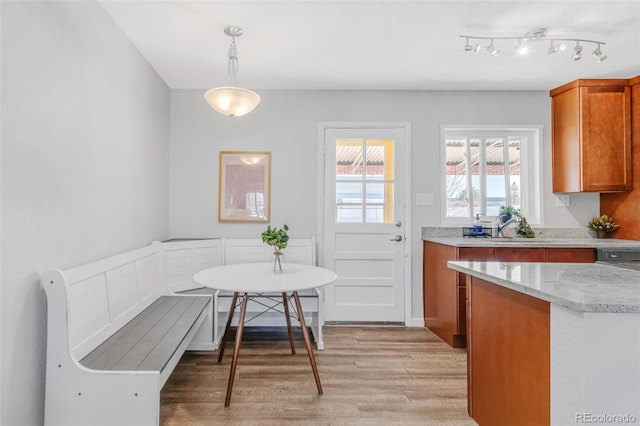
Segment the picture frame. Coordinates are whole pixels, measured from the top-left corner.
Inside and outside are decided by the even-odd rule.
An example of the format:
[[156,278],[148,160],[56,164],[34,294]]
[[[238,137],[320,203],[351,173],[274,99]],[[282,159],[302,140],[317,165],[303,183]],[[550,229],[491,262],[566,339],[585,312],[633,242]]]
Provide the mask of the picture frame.
[[219,160],[218,222],[270,222],[270,186],[271,152],[265,151],[220,151]]

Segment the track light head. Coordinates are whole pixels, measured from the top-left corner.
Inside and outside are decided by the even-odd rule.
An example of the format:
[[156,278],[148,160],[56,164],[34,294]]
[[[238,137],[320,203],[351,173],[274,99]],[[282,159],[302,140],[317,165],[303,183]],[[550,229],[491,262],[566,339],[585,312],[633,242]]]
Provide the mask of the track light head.
[[550,46],[546,53],[550,54],[560,52],[564,52],[566,49],[566,45],[563,43],[561,43],[556,46],[555,47],[554,42],[553,38],[550,42]]
[[522,40],[518,40],[518,44],[516,46],[514,50],[515,50],[516,54],[522,55],[526,55],[527,54],[529,49],[528,48],[525,44],[522,43]]
[[574,47],[574,52],[572,56],[573,61],[577,61],[581,60],[583,47],[578,44],[580,43],[577,43],[575,49]]
[[473,45],[469,44],[469,38],[466,38],[466,43],[464,47],[464,50],[467,52],[478,53],[480,49],[480,45],[476,43],[477,44]]
[[494,47],[494,44],[493,39],[492,39],[490,44],[486,47],[486,50],[491,54],[493,58],[497,58],[500,54],[500,51]]
[[608,56],[607,55],[602,53],[600,46],[600,44],[598,44],[596,49],[594,51],[593,49],[592,55],[596,58],[597,62],[601,62],[607,59]]

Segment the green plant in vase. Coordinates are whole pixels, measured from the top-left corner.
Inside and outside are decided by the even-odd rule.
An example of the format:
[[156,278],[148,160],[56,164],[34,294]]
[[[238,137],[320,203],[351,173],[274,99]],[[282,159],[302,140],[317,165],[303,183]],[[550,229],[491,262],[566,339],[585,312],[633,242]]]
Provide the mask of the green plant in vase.
[[512,206],[501,206],[499,209],[499,216],[500,216],[503,223],[504,223],[514,217],[519,215],[519,212]]
[[283,254],[282,250],[287,247],[289,239],[288,232],[289,228],[285,223],[282,228],[272,227],[269,225],[265,231],[261,235],[262,241],[267,244],[273,246],[274,250],[274,272],[277,268],[282,273],[282,258]]

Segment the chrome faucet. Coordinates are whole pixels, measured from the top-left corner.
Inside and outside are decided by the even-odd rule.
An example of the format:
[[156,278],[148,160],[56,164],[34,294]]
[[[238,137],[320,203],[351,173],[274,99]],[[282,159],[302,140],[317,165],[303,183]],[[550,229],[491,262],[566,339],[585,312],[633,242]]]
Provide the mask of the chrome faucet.
[[520,217],[518,216],[514,216],[505,222],[503,224],[500,216],[498,216],[497,235],[497,237],[500,237],[505,238],[503,232],[504,229],[509,225],[514,222],[519,223],[520,221]]

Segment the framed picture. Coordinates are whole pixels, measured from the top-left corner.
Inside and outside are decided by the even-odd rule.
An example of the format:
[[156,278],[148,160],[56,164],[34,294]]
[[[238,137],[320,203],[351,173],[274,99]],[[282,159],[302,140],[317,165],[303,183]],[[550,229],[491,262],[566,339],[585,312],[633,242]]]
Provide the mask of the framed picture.
[[220,151],[219,168],[218,217],[218,221],[257,222],[270,222],[270,173],[271,153],[263,151]]

